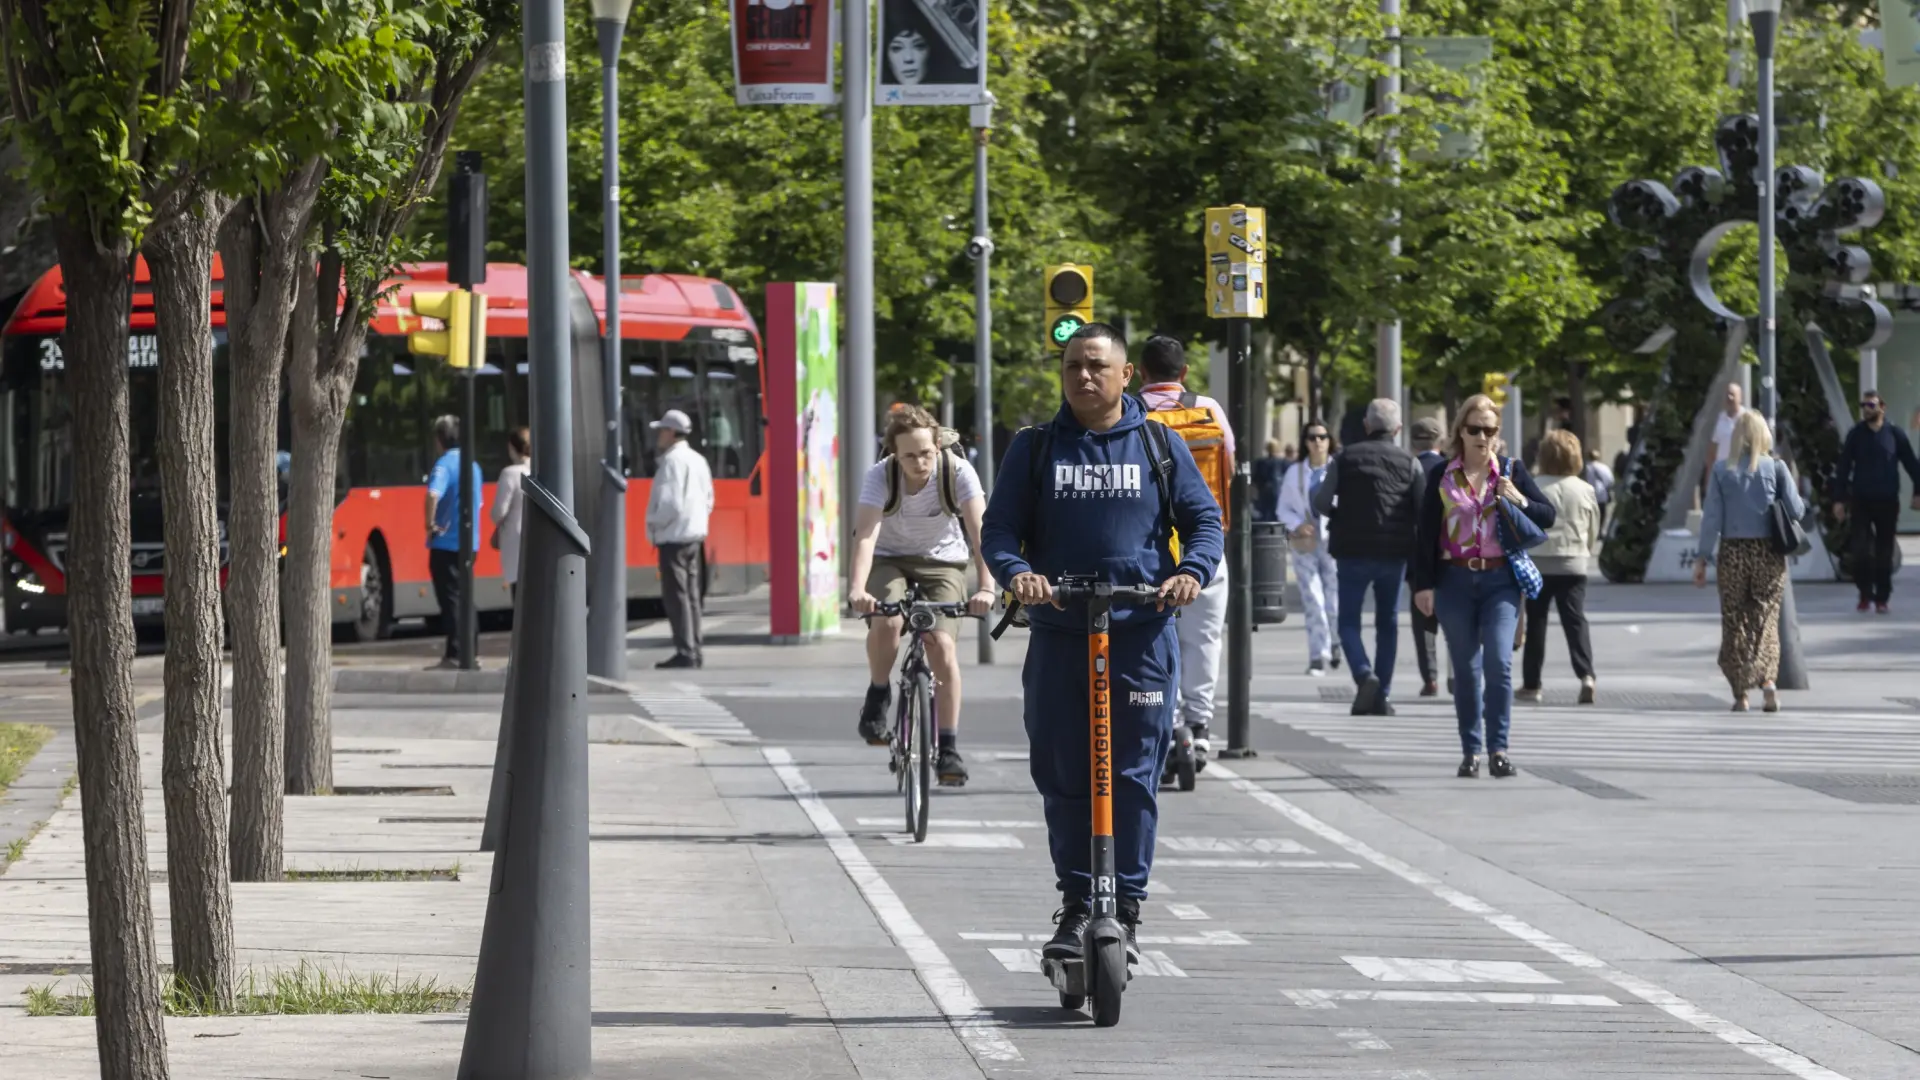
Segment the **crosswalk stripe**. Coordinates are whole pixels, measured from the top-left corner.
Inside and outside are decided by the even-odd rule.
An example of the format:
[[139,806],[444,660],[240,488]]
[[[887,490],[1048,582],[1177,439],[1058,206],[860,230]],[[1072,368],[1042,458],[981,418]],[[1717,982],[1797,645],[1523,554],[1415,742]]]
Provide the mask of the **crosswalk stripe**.
[[[1009,973],[1032,974],[1042,974],[1041,959],[1041,950],[1028,948],[993,948],[989,951]],[[1157,950],[1142,950],[1139,964],[1135,966],[1135,973],[1144,976],[1187,978],[1187,973],[1173,962],[1164,952]]]
[[702,736],[722,743],[747,744],[760,742],[758,737],[728,709],[708,698],[697,685],[676,683],[633,690],[629,695],[631,702],[643,712],[648,720],[687,734]]

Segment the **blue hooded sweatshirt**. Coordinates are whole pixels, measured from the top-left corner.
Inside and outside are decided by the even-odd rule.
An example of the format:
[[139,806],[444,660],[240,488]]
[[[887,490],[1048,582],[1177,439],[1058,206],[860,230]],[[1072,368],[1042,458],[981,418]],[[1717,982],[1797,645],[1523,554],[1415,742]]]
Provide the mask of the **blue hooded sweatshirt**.
[[[1172,459],[1171,509],[1182,547],[1177,566],[1169,547],[1144,406],[1130,394],[1124,400],[1122,419],[1109,431],[1096,433],[1082,426],[1064,403],[1051,424],[1050,460],[1040,470],[1041,490],[1033,490],[1038,428],[1018,432],[1004,455],[982,525],[982,544],[988,566],[1004,588],[1020,573],[1037,572],[1054,582],[1063,574],[1095,574],[1098,580],[1124,585],[1161,584],[1177,572],[1187,572],[1204,586],[1211,580],[1224,550],[1220,509],[1183,440],[1169,430],[1167,441]],[[1043,605],[1028,610],[1034,628],[1084,634],[1085,612]],[[1172,617],[1147,605],[1116,605],[1111,616],[1116,629]]]

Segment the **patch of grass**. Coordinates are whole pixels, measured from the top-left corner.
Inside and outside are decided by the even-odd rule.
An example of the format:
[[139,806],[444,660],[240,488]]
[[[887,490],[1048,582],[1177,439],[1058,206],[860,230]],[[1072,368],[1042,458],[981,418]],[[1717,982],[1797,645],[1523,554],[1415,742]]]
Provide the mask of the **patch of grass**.
[[[262,972],[250,968],[240,977],[233,1010],[221,1010],[173,976],[168,976],[164,997],[165,1011],[170,1016],[368,1014],[427,1014],[460,1011],[470,995],[470,989],[450,986],[428,977],[357,973],[302,961],[296,968]],[[78,992],[60,995],[53,985],[29,986],[25,992],[27,1014],[34,1017],[95,1015],[95,1001],[90,981],[82,981]]]
[[6,790],[18,777],[26,765],[53,734],[52,729],[44,726],[9,723],[0,723],[0,794],[4,794]]
[[456,861],[453,866],[403,869],[364,869],[360,868],[291,870],[284,871],[284,879],[289,882],[380,882],[459,881],[460,864]]
[[7,864],[20,861],[24,855],[30,837],[19,837],[10,842],[8,846],[6,860]]

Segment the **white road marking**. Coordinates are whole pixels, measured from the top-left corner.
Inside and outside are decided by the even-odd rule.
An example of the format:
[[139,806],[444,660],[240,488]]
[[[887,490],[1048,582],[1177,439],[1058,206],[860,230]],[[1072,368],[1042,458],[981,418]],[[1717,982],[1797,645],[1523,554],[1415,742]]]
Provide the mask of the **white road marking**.
[[675,731],[720,742],[738,744],[759,742],[758,737],[728,709],[708,698],[699,685],[687,683],[651,684],[631,690],[629,699],[645,713],[646,719],[664,729],[670,738]]
[[1313,850],[1291,839],[1191,837],[1162,837],[1158,839],[1158,845],[1169,851],[1189,853],[1245,853],[1291,855],[1313,855]]
[[1200,868],[1241,869],[1328,869],[1357,870],[1361,867],[1353,862],[1308,860],[1268,860],[1241,858],[1159,858],[1155,863],[1165,866]]
[[1344,960],[1363,976],[1381,982],[1559,984],[1558,980],[1522,962],[1366,956],[1343,956]]
[[1350,1029],[1337,1032],[1337,1037],[1346,1042],[1350,1049],[1370,1051],[1386,1051],[1392,1049],[1389,1043],[1366,1029]]
[[[1042,974],[1040,949],[1028,948],[991,948],[990,952],[1009,973]],[[1176,965],[1162,952],[1151,950],[1142,952],[1140,963],[1135,966],[1136,975],[1187,978],[1187,973]]]
[[1621,970],[1473,897],[1398,859],[1385,854],[1323,822],[1282,797],[1240,777],[1216,761],[1209,766],[1209,775],[1226,781],[1304,829],[1430,893],[1459,910],[1465,911],[1569,964],[1592,973],[1660,1010],[1803,1080],[1849,1080],[1844,1076],[1735,1024],[1718,1017],[1646,979]]
[[1148,892],[1157,892],[1169,895],[1173,895],[1177,892],[1173,888],[1157,880],[1150,879],[1147,885]]
[[1179,903],[1170,903],[1164,905],[1174,918],[1185,921],[1201,921],[1211,919],[1198,905]]
[[807,816],[877,916],[914,965],[934,1001],[977,1060],[1002,1063],[1023,1060],[1019,1052],[935,941],[926,933],[806,779],[788,751],[782,748],[764,748],[762,754]]
[[1181,978],[1188,977],[1186,972],[1177,966],[1164,952],[1157,950],[1142,950],[1140,961],[1136,966],[1137,973],[1146,976],[1161,976]]
[[1023,849],[1024,845],[1018,837],[1005,833],[937,833],[929,831],[924,842],[916,843],[911,835],[889,835],[885,838],[895,846],[941,848],[982,849]]
[[993,760],[1002,761],[1028,761],[1030,757],[1029,751],[996,751],[990,755]]
[[1302,1008],[1331,1009],[1343,1002],[1389,1002],[1393,1003],[1531,1005],[1596,1007],[1618,1007],[1621,1003],[1605,995],[1417,990],[1309,989],[1283,991],[1287,996]]
[[[1245,946],[1250,943],[1236,932],[1215,930],[1193,934],[1175,935],[1137,934],[1137,943],[1141,945],[1173,945],[1219,947]],[[958,936],[963,940],[981,942],[1044,942],[1051,939],[1051,935],[1043,933],[995,932],[979,932],[961,931]]]
[[[932,817],[929,828],[954,829],[1044,829],[1044,822],[1024,819],[953,819]],[[894,817],[862,817],[855,819],[859,825],[865,827],[891,827],[899,824],[901,819]]]

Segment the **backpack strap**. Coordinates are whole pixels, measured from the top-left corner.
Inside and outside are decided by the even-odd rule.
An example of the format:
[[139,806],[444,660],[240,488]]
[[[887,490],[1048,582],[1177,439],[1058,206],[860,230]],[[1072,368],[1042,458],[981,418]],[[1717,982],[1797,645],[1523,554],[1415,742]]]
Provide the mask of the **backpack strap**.
[[958,518],[962,513],[958,491],[958,475],[961,459],[952,448],[942,449],[938,459],[938,492],[943,509],[950,516]]
[[1164,523],[1165,532],[1162,539],[1170,541],[1175,529],[1173,514],[1171,488],[1174,465],[1166,425],[1153,421],[1148,421],[1144,424],[1152,469],[1159,492],[1161,518]]
[[903,481],[900,468],[894,455],[887,455],[882,462],[887,471],[887,493],[883,509],[883,516],[891,516],[899,512],[903,498]]

